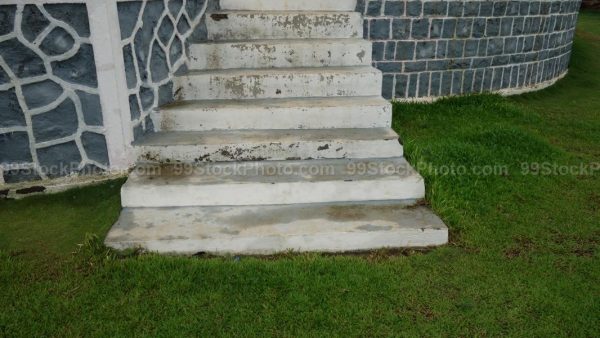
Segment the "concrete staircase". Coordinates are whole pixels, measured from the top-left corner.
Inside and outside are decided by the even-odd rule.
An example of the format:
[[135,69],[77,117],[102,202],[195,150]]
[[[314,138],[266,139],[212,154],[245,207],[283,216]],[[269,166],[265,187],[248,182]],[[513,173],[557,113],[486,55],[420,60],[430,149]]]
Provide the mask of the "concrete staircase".
[[122,189],[123,212],[106,239],[106,244],[119,249],[139,246],[152,251],[185,254],[204,252],[219,254],[267,254],[285,251],[345,251],[395,247],[417,247],[445,244],[448,237],[447,229],[440,219],[417,202],[424,197],[424,180],[404,159],[398,136],[391,128],[391,105],[380,96],[382,76],[371,64],[371,44],[363,39],[362,17],[353,11],[357,0],[221,0],[221,11],[207,14],[207,29],[210,42],[190,46],[189,72],[175,79],[176,103],[159,108],[152,118],[159,131],[134,144],[140,157],[138,165]]

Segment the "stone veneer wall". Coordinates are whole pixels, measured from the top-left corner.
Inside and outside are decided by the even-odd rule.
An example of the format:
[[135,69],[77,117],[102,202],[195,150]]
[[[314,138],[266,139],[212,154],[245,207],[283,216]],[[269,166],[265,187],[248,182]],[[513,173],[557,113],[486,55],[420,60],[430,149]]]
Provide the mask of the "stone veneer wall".
[[91,169],[106,169],[109,164],[95,65],[86,5],[69,3],[65,4],[52,4],[0,5],[0,164],[3,168],[3,179],[7,184],[42,178],[52,178]]
[[509,93],[547,85],[567,72],[577,16],[581,0],[539,1],[528,0],[512,1],[502,0],[436,1],[358,0],[357,10],[365,15],[365,37],[373,41],[373,64],[384,73],[383,96],[389,99],[427,98],[488,91]]
[[134,139],[138,138],[146,132],[155,130],[149,115],[154,108],[173,101],[173,86],[172,79],[175,74],[185,69],[185,62],[187,58],[187,46],[189,42],[205,40],[206,36],[204,17],[207,8],[218,6],[218,0],[143,0],[123,2],[118,3],[119,19],[127,84],[129,91],[129,102]]

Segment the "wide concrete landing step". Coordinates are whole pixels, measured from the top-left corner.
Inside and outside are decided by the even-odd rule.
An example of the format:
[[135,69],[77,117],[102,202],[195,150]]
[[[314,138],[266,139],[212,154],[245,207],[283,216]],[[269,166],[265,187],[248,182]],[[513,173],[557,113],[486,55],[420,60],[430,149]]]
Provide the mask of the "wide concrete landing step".
[[356,4],[357,0],[220,0],[220,8],[224,10],[243,10],[266,11],[349,11],[354,11],[356,8]]
[[371,57],[372,51],[371,42],[361,39],[287,39],[283,40],[257,40],[195,44],[191,45],[188,65],[189,69],[221,69],[244,68],[278,68],[340,66],[366,66],[371,65]]
[[415,200],[423,198],[425,193],[423,179],[408,163],[403,157],[382,159],[352,159],[289,161],[266,161],[203,163],[193,165],[181,164],[139,164],[131,174],[121,191],[122,205],[126,207],[156,207],[257,205],[340,202],[375,200]]
[[118,249],[139,248],[162,253],[185,254],[207,253],[214,254],[271,254],[289,251],[303,252],[308,251],[337,252],[406,247],[425,247],[445,244],[448,240],[448,230],[442,221],[426,207],[407,207],[403,202],[385,201],[338,204],[325,204],[225,207],[136,208],[125,208],[105,240],[106,245]]
[[316,38],[363,38],[363,21],[360,13],[350,12],[298,11],[218,11],[208,14],[206,22],[207,26],[208,40],[220,41],[235,40],[281,39]]
[[379,70],[370,66],[354,66],[352,67],[329,67],[236,69],[192,71],[174,78],[175,96],[178,100],[245,99],[316,97],[367,96],[376,96],[381,94],[382,76]]
[[313,129],[338,128],[380,128],[387,127],[391,124],[392,108],[388,101],[379,96],[369,97],[346,97],[312,98],[229,100],[204,100],[182,101],[161,107],[158,111],[152,114],[154,125],[159,126],[161,131],[201,131],[219,129]]
[[343,158],[381,158],[399,156],[403,156],[403,149],[398,140],[398,135],[390,128],[364,128],[360,129],[285,129],[263,130],[226,130],[159,132],[149,134],[135,143],[141,161],[158,162],[208,162],[231,161],[274,160]]

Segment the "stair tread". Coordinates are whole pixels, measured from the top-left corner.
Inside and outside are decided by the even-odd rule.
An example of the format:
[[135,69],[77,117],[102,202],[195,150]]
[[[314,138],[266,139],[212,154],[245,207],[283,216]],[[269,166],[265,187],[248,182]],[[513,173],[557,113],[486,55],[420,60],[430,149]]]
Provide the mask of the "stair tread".
[[293,250],[304,251],[308,250],[337,251],[373,249],[386,247],[425,246],[445,243],[448,235],[447,228],[437,216],[425,207],[408,207],[402,201],[378,201],[373,202],[316,204],[220,207],[130,208],[123,209],[120,217],[106,238],[106,243],[110,246],[122,249],[130,247],[141,246],[151,251],[184,253],[193,254],[198,252],[262,254]]
[[337,128],[335,129],[280,129],[258,130],[219,130],[197,131],[167,131],[148,134],[133,144],[137,146],[161,146],[184,145],[199,145],[253,143],[274,143],[296,141],[307,141],[344,140],[392,140],[398,138],[398,134],[391,128]]
[[[332,159],[310,160],[262,161],[230,162],[200,163],[187,165],[182,172],[182,164],[139,164],[134,171],[130,174],[129,179],[123,187],[127,189],[135,186],[183,186],[229,184],[259,184],[329,182],[333,181],[342,182],[349,182],[383,180],[422,182],[422,178],[403,157],[377,159]],[[319,168],[316,174],[309,172],[307,168]]]
[[198,43],[192,43],[190,47],[201,45],[224,45],[240,43],[241,44],[273,45],[284,44],[304,44],[312,42],[317,43],[344,43],[371,44],[371,42],[362,38],[350,37],[348,38],[297,38],[281,39],[283,38],[269,39],[243,40],[244,39],[230,40],[209,41]]
[[188,100],[171,103],[160,107],[161,110],[175,111],[180,110],[220,108],[234,108],[246,109],[258,107],[271,108],[306,107],[308,108],[319,107],[336,107],[375,106],[388,105],[391,103],[380,96],[358,96],[354,97],[316,97],[294,98],[279,98],[257,99],[232,99],[210,100]]
[[188,76],[200,75],[243,76],[259,76],[273,74],[279,75],[284,74],[325,74],[329,73],[348,74],[381,73],[381,71],[371,66],[337,66],[335,67],[316,67],[282,68],[241,68],[223,69],[201,70],[189,70],[183,75]]

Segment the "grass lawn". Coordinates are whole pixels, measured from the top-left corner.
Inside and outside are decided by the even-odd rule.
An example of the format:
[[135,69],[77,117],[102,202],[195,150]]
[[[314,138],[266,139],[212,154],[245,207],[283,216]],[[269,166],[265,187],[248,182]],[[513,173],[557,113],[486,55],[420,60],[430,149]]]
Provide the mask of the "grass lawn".
[[[34,197],[18,201],[0,201],[0,336],[169,336],[190,335],[373,336],[377,335],[474,336],[600,336],[600,171],[582,173],[600,159],[600,13],[581,13],[569,75],[552,88],[536,93],[510,98],[487,95],[442,100],[432,105],[396,104],[394,126],[400,132],[409,158],[426,178],[428,202],[450,227],[451,244],[428,251],[375,252],[362,255],[285,255],[275,258],[188,258],[147,255],[117,255],[107,251],[92,238],[79,251],[77,244],[85,242],[87,232],[103,237],[117,217],[120,207],[118,193],[122,180],[50,196]],[[494,165],[499,174],[479,175],[474,174]],[[576,166],[569,175],[559,173],[567,166]]]

